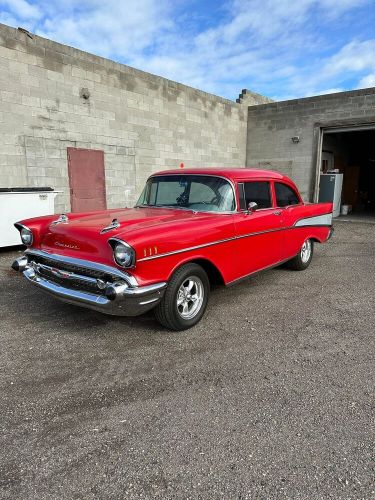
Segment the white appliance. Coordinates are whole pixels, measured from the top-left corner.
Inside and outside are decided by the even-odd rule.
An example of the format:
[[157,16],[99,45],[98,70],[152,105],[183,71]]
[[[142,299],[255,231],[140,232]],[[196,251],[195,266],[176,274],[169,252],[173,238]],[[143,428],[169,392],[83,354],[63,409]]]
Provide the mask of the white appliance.
[[14,223],[21,220],[40,216],[54,214],[54,200],[59,191],[54,191],[50,188],[0,188],[0,247],[3,247],[22,244],[18,230],[14,227]]
[[340,214],[341,196],[343,181],[343,174],[337,173],[329,173],[320,175],[319,196],[319,202],[333,202],[333,217],[338,217]]

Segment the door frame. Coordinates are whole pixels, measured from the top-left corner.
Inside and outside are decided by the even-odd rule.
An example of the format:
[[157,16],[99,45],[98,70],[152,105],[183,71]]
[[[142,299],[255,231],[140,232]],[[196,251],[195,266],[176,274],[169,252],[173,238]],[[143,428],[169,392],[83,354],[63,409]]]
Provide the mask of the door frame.
[[313,200],[316,204],[318,202],[320,182],[320,175],[323,144],[324,134],[352,132],[356,132],[370,130],[375,130],[375,122],[371,121],[367,122],[350,120],[346,121],[341,121],[336,120],[322,123],[316,123],[313,128],[313,144],[312,165],[315,166],[315,181],[313,193]]

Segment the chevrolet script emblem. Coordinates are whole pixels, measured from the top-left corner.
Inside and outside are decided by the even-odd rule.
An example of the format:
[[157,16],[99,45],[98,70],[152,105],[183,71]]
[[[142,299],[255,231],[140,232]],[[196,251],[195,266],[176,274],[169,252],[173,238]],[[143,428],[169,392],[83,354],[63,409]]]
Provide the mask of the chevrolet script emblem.
[[67,244],[57,241],[54,244],[57,246],[73,249],[79,249],[79,246],[72,244]]

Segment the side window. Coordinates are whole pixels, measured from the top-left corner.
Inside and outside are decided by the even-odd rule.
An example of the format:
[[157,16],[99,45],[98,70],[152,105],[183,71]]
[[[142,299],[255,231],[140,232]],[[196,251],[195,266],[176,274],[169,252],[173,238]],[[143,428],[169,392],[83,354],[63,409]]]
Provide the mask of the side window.
[[260,181],[258,182],[245,182],[244,187],[246,208],[250,202],[255,202],[258,204],[258,208],[268,208],[272,207],[272,204],[270,190],[270,182]]
[[284,184],[276,182],[275,185],[275,189],[277,206],[282,207],[299,204],[300,200],[294,190],[290,187]]

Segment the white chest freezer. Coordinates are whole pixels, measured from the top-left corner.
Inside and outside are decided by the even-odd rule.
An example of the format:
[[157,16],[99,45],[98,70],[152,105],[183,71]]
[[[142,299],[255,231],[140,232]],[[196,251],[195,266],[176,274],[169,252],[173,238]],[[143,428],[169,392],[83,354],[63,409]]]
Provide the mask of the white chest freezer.
[[53,214],[55,213],[54,206],[54,201],[56,196],[59,192],[49,188],[0,188],[0,247],[3,247],[22,244],[18,230],[14,227],[14,223],[23,219]]

